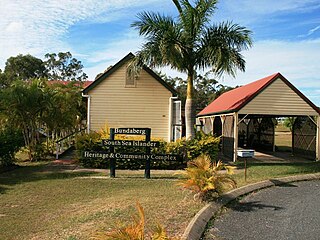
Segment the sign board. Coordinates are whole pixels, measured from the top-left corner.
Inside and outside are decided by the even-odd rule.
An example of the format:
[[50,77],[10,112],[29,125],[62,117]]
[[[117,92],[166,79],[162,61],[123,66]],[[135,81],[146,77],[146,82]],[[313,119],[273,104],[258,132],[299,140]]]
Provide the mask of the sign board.
[[241,149],[237,151],[237,153],[238,157],[249,158],[255,157],[254,156],[254,150],[246,149]]
[[149,160],[154,161],[158,160],[165,161],[180,161],[181,159],[182,158],[178,155],[168,154],[155,154],[135,153],[111,153],[103,151],[84,151],[83,156],[85,158],[91,158],[112,159],[123,159],[144,160]]
[[[150,141],[151,137],[151,128],[110,128],[110,140],[103,139],[101,145],[110,147],[108,151],[83,151],[83,158],[95,158],[106,159],[110,160],[110,177],[115,177],[116,161],[118,159],[146,160],[145,171],[145,178],[150,178],[151,161],[180,161],[183,159],[179,155],[165,154],[151,154],[151,147],[156,147],[160,146],[160,142]],[[115,140],[115,134],[136,135],[145,135],[145,141],[123,140]],[[115,152],[115,147],[128,147],[145,148],[145,153],[123,153]]]
[[159,142],[151,141],[141,141],[123,140],[113,140],[103,139],[102,141],[102,145],[105,146],[121,147],[125,146],[132,147],[159,147],[160,145],[160,143]]
[[150,133],[151,131],[151,129],[149,128],[114,128],[114,134],[118,134],[131,135],[147,135],[149,131]]

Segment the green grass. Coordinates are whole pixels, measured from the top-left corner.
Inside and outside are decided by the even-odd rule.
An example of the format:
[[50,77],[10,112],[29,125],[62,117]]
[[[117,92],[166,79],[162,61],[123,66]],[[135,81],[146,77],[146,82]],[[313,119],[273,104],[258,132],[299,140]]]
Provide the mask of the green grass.
[[145,209],[148,226],[155,226],[157,221],[167,228],[171,235],[181,235],[188,223],[195,214],[204,204],[193,200],[192,196],[186,191],[180,191],[176,185],[177,178],[172,178],[172,174],[164,171],[153,174],[154,179],[143,179],[143,172],[117,171],[118,177],[114,179],[107,178],[99,179],[89,177],[103,175],[95,173],[76,173],[48,172],[44,164],[27,166],[8,172],[0,174],[0,239],[88,239],[98,231],[108,230],[115,227],[120,222],[130,221],[131,214],[135,212],[135,204],[138,200]]
[[[248,161],[247,166],[247,182],[245,182],[244,177],[244,171],[239,172],[233,176],[236,181],[238,187],[244,186],[244,185],[269,179],[302,174],[315,173],[320,172],[320,162],[286,163],[266,163],[252,162]],[[243,169],[245,165],[241,162],[236,164],[238,169]]]
[[[117,178],[113,179],[107,178],[96,178],[105,176],[109,173],[84,173],[48,171],[46,163],[27,164],[15,170],[0,174],[0,239],[64,239],[75,240],[88,239],[98,231],[108,230],[117,226],[118,222],[125,222],[130,220],[131,216],[135,211],[135,204],[138,200],[144,208],[146,214],[147,226],[155,226],[157,222],[165,226],[171,236],[178,236],[182,234],[190,220],[205,203],[193,201],[193,196],[187,191],[180,190],[176,185],[178,179],[169,171],[151,171],[153,179],[143,179],[143,171],[117,171]],[[244,172],[240,171],[234,175],[239,187],[243,185],[268,179],[298,174],[320,172],[320,162],[292,163],[256,163],[248,162],[248,169],[247,182],[244,181]],[[240,162],[236,164],[239,169],[243,169],[243,163]]]
[[287,152],[291,152],[292,151],[291,146],[292,148],[292,136],[291,132],[276,132],[275,135],[276,133],[275,139],[275,143],[277,147],[277,151]]

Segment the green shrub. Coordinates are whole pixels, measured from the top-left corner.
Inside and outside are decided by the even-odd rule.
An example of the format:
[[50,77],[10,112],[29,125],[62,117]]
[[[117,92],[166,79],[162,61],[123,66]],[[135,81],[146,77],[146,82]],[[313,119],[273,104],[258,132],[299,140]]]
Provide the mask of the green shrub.
[[8,166],[13,164],[15,157],[16,152],[24,145],[23,136],[21,132],[17,130],[13,129],[9,127],[6,127],[2,130],[0,130],[0,166]]
[[165,151],[165,152],[173,154],[178,154],[182,156],[187,161],[195,158],[203,154],[210,156],[211,159],[216,159],[218,151],[220,139],[211,135],[203,133],[204,132],[197,132],[194,138],[189,140],[188,140],[184,138],[180,139],[175,142],[166,143],[164,147]]

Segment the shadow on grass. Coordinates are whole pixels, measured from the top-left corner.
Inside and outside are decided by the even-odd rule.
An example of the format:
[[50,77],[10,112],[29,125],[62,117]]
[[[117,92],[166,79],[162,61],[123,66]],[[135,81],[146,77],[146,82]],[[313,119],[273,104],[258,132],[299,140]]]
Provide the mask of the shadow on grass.
[[68,179],[78,177],[90,176],[97,173],[91,172],[66,172],[58,168],[54,169],[45,164],[34,166],[21,166],[13,170],[1,173],[0,174],[0,194],[4,194],[6,191],[10,190],[10,186],[15,186],[13,185],[20,184],[30,182],[45,180],[62,179]]

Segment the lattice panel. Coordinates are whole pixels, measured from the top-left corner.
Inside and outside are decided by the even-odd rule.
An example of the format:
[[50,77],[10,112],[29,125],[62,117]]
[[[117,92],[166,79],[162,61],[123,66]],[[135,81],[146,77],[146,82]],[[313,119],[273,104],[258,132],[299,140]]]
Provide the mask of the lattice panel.
[[293,128],[293,153],[296,155],[301,155],[305,157],[306,158],[315,159],[316,155],[316,124],[308,117],[297,117],[294,123]]
[[232,159],[233,159],[234,145],[234,117],[232,116],[226,116],[223,122],[223,128],[222,147],[222,151],[224,155]]
[[262,150],[266,150],[270,151],[273,149],[274,141],[274,124],[272,118],[255,118],[250,120],[248,128],[247,139],[247,147]]

